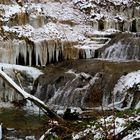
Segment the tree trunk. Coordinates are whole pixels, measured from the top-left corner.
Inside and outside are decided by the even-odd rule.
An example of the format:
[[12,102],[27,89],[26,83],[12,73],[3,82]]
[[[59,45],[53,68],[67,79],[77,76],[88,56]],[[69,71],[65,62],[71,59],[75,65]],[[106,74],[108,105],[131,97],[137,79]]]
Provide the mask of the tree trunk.
[[46,115],[47,114],[50,118],[54,119],[60,123],[64,123],[65,122],[64,119],[59,116],[54,112],[50,109],[49,109],[45,103],[36,97],[28,93],[19,87],[6,73],[1,70],[0,71],[0,75],[3,79],[7,81],[10,86],[11,87],[15,89],[24,99],[29,100],[32,102],[44,111]]

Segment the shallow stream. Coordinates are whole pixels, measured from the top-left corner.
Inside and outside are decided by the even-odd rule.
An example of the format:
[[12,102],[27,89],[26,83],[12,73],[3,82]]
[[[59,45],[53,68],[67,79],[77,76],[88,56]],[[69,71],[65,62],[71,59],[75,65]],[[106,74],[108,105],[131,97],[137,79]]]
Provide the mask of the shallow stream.
[[0,110],[0,123],[2,123],[3,139],[4,140],[13,140],[20,139],[20,140],[24,139],[32,140],[39,139],[39,138],[45,131],[47,119],[45,116],[35,115],[29,114],[25,111],[18,109],[2,109],[4,110]]

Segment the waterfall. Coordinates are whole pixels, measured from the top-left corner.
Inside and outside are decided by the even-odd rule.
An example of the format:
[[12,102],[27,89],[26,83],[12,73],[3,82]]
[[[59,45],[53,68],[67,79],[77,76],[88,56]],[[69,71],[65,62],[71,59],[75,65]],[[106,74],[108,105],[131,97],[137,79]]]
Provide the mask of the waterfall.
[[[119,35],[112,39],[108,45],[106,45],[104,49],[101,53],[101,57],[106,59],[115,60],[140,60],[140,53],[139,36],[137,36],[137,34],[132,35],[128,35],[122,34],[123,35]],[[120,39],[120,40],[118,39],[119,37]]]
[[[72,70],[69,70],[62,76],[55,78],[56,80],[52,83],[50,83],[43,85],[38,84],[35,95],[36,96],[46,102],[49,106],[54,107],[58,107],[60,110],[60,107],[80,107],[84,108],[90,106],[90,103],[86,100],[88,100],[88,95],[89,97],[91,93],[90,92],[91,87],[96,83],[99,78],[99,74],[98,73],[93,76],[83,72],[79,73],[76,72]],[[92,98],[91,100],[93,100]]]

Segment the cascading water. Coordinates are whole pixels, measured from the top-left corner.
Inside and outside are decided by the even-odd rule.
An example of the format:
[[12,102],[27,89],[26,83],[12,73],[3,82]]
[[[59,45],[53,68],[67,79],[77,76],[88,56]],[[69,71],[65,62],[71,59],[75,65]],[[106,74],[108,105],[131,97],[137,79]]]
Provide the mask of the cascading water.
[[[72,70],[67,71],[64,75],[57,78],[53,83],[45,85],[38,85],[36,90],[35,95],[36,96],[41,99],[45,101],[48,105],[60,108],[60,106],[65,107],[69,107],[67,106],[74,107],[80,107],[85,108],[83,107],[88,106],[88,103],[85,101],[89,93],[90,95],[90,88],[95,84],[99,77],[99,76],[98,72],[93,78],[91,75],[84,73],[77,73]],[[40,92],[41,91],[43,92]]]
[[[140,60],[140,44],[139,46],[140,41],[138,40],[140,40],[139,33],[131,35],[129,34],[122,34],[118,35],[111,40],[109,44],[104,47],[101,52],[101,58],[113,60]],[[131,43],[130,41],[131,39]]]

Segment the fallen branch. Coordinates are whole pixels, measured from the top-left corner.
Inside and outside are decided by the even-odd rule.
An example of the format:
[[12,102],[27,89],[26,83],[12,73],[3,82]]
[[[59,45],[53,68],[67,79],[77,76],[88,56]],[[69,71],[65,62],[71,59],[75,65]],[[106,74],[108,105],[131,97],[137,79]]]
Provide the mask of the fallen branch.
[[49,109],[45,103],[36,97],[28,93],[19,87],[6,73],[1,70],[0,71],[0,75],[3,79],[7,81],[9,85],[17,91],[24,99],[29,100],[32,102],[44,111],[50,118],[54,119],[59,122],[61,123],[65,123],[64,122],[63,118],[62,118],[59,116],[54,112],[50,109]]

